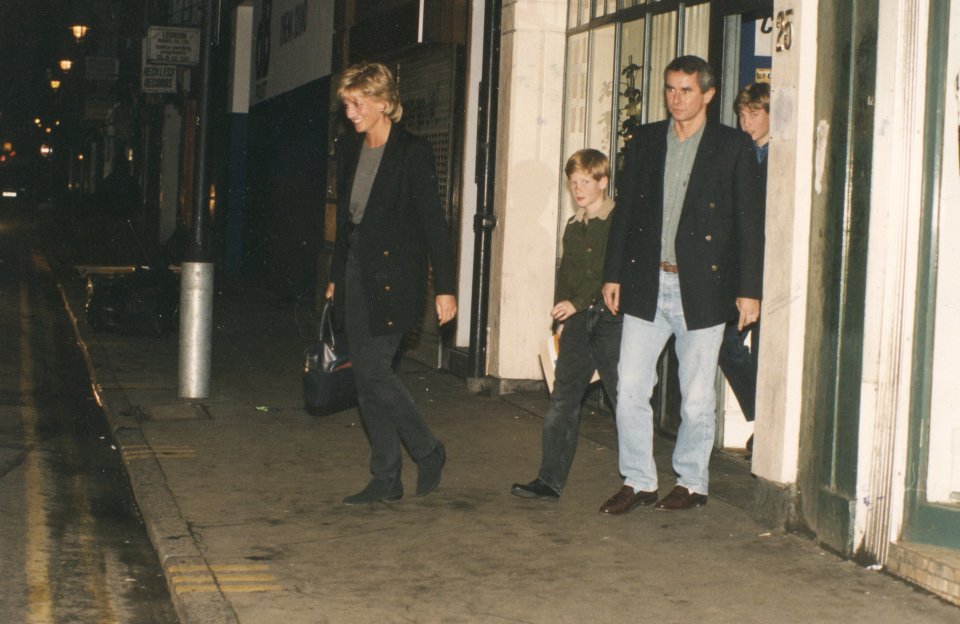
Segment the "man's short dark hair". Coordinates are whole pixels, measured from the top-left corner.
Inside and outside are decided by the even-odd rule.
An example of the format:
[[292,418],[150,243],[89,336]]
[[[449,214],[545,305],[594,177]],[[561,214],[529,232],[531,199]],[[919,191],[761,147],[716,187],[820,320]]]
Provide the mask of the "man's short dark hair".
[[676,58],[668,64],[664,71],[664,81],[666,81],[667,74],[673,72],[681,72],[688,75],[696,74],[701,92],[705,92],[710,89],[715,87],[716,83],[715,72],[708,62],[697,56],[691,55],[681,56]]

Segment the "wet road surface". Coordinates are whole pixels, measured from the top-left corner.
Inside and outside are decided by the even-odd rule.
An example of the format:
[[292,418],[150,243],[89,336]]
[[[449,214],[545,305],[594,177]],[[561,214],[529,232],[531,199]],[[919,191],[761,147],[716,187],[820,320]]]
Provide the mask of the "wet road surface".
[[138,515],[126,475],[93,392],[59,292],[55,272],[41,250],[45,243],[37,238],[43,229],[9,212],[0,213],[0,511],[0,621],[36,624],[69,622],[122,623],[176,623],[176,619],[157,558]]

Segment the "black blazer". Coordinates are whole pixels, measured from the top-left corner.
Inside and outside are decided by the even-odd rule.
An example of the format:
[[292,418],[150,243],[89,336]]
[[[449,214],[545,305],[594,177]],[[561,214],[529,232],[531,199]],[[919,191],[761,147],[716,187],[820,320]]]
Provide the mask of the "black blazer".
[[[692,170],[679,222],[675,245],[684,315],[688,329],[700,329],[726,322],[737,316],[736,297],[761,299],[762,295],[764,236],[764,199],[761,187],[760,171],[750,137],[739,130],[708,122],[704,130]],[[673,131],[668,120],[642,126],[627,148],[622,171],[618,175],[618,196],[605,257],[604,282],[620,283],[620,309],[625,313],[650,321],[654,319],[658,298],[667,131]]]
[[[418,325],[423,308],[429,265],[432,269],[435,294],[454,294],[456,285],[454,256],[440,202],[433,153],[429,143],[394,123],[391,129],[361,222],[358,226],[362,277],[372,335],[383,335],[412,329]],[[350,196],[364,134],[344,136],[338,143],[338,198],[335,248],[330,271],[330,281],[338,286],[335,290],[339,310],[343,310],[344,292],[343,283],[350,237],[349,214]]]

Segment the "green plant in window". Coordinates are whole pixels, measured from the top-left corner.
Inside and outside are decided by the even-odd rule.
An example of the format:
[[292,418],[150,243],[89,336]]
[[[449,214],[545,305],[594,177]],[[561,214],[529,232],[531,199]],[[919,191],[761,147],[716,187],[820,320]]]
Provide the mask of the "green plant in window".
[[642,91],[637,85],[637,79],[642,77],[642,66],[632,63],[632,56],[629,64],[621,70],[621,89],[620,94],[622,105],[619,110],[620,116],[620,126],[617,133],[623,140],[623,147],[620,151],[621,155],[626,145],[634,136],[641,123]]

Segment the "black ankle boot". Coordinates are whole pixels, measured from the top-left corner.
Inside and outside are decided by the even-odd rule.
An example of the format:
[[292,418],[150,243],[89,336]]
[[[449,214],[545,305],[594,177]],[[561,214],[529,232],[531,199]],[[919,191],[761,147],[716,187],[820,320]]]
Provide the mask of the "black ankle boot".
[[437,487],[441,480],[441,472],[446,460],[445,447],[438,441],[437,446],[430,454],[418,461],[418,474],[416,496],[421,497],[427,495]]
[[363,490],[355,494],[345,497],[342,502],[348,505],[356,505],[367,504],[382,501],[392,501],[399,500],[403,494],[403,489],[399,474],[392,479],[388,480],[375,478],[371,480]]

